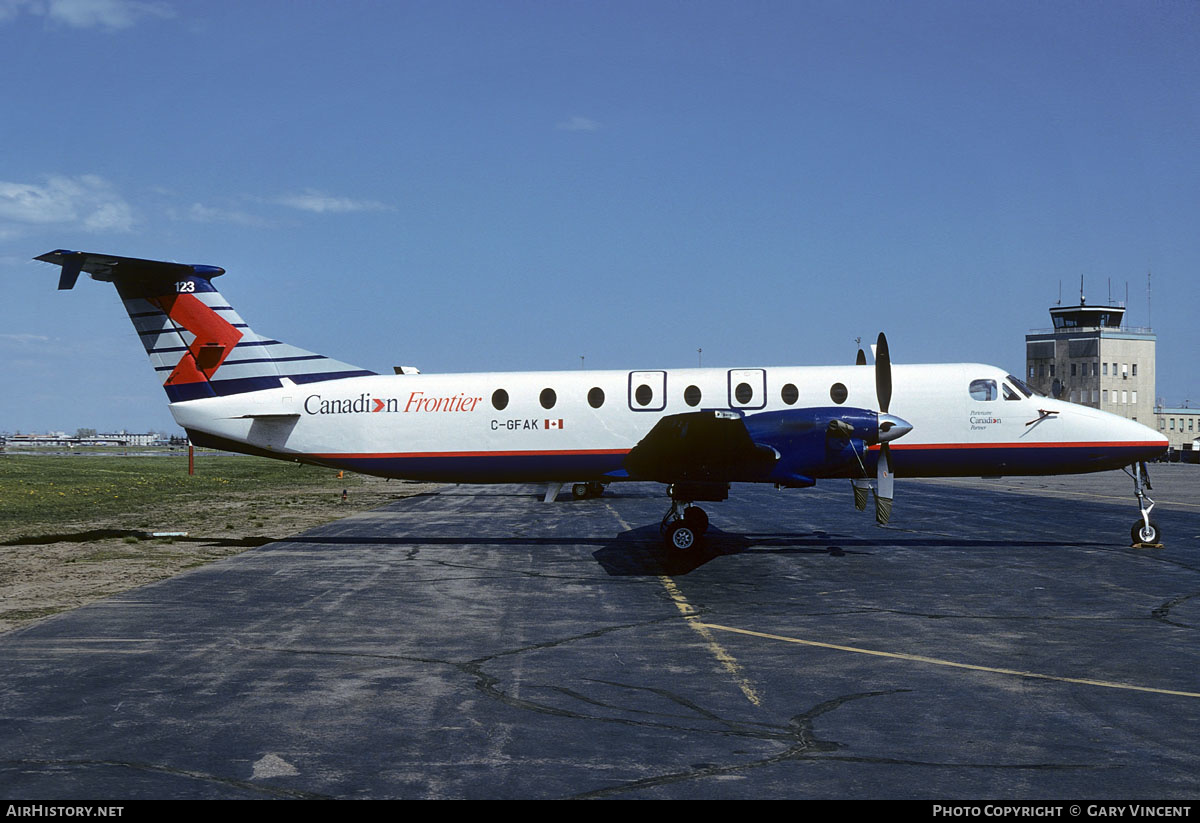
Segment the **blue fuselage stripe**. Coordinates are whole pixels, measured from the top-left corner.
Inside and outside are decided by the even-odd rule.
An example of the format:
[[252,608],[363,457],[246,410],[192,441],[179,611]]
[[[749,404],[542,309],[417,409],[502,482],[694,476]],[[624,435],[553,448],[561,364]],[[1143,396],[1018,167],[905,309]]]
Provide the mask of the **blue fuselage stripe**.
[[[307,455],[316,462],[369,474],[417,480],[448,482],[538,482],[556,478],[576,481],[617,476],[624,468],[624,454],[579,452],[521,453],[500,452],[493,454],[333,454]],[[891,452],[896,477],[964,477],[1082,473],[1115,469],[1157,456],[1162,448],[1140,444],[1093,444],[1071,445],[1055,444],[1037,447],[1029,446],[972,448],[968,446],[930,447]],[[848,467],[832,474],[816,475],[824,479],[862,476]],[[866,463],[867,475],[873,478],[878,452],[868,453]]]

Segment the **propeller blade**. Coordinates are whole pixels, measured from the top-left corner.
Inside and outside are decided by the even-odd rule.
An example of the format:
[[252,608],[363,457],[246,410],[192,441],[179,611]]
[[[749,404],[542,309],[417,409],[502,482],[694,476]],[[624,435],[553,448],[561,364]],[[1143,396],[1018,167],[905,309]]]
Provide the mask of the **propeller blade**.
[[880,412],[887,414],[892,392],[892,382],[890,356],[885,335],[881,332],[878,338],[875,354],[876,384],[877,396]]
[[854,495],[855,509],[863,512],[866,508],[870,493],[872,490],[870,482],[865,479],[853,478],[852,485]]
[[876,520],[879,525],[886,525],[890,518],[892,508],[894,480],[891,468],[890,453],[890,447],[888,442],[881,443],[877,469],[877,476],[875,496],[876,504]]

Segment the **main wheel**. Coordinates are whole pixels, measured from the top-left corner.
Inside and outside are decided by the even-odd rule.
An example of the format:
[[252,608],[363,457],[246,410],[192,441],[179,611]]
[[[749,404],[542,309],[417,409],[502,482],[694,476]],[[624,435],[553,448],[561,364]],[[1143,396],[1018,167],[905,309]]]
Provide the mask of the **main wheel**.
[[603,483],[596,481],[592,481],[587,484],[590,496],[598,498],[604,495],[605,487]]
[[1131,539],[1134,544],[1142,543],[1145,544],[1158,544],[1162,543],[1162,531],[1158,524],[1153,520],[1149,521],[1148,529],[1142,519],[1138,519],[1133,525],[1131,529]]
[[591,496],[589,486],[587,483],[575,483],[572,487],[572,495],[574,499],[579,500],[585,499]]
[[668,527],[665,537],[668,547],[680,551],[689,551],[698,543],[699,535],[695,529],[684,520],[677,520]]
[[709,519],[705,511],[701,508],[694,506],[688,506],[683,513],[683,520],[692,527],[698,535],[706,533],[709,526]]

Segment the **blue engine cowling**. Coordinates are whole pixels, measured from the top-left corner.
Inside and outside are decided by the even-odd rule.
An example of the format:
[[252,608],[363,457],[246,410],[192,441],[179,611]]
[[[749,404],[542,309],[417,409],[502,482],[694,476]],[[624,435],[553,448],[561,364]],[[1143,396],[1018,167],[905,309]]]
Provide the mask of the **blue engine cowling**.
[[766,480],[785,486],[811,486],[816,478],[873,476],[875,456],[866,449],[879,442],[879,415],[876,411],[847,407],[817,407],[752,414],[743,418],[747,431],[755,443],[773,448],[779,456]]

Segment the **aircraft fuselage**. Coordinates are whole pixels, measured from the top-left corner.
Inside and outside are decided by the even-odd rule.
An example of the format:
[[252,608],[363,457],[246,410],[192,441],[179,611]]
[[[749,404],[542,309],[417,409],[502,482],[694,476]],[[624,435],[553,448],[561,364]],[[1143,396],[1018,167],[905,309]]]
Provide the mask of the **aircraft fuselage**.
[[[446,482],[539,482],[624,479],[623,459],[663,416],[709,409],[731,410],[746,416],[823,407],[864,410],[876,409],[874,368],[868,366],[789,367],[385,375],[286,385],[282,388],[174,403],[170,411],[197,443],[245,450],[389,477]],[[1022,392],[1002,369],[979,364],[895,365],[891,411],[911,423],[914,429],[891,446],[897,477],[1061,474],[1114,469],[1156,456],[1164,447],[1157,434],[1138,423],[1095,409]],[[857,466],[841,465],[813,477],[857,477]],[[877,446],[863,454],[867,472],[873,472]]]

